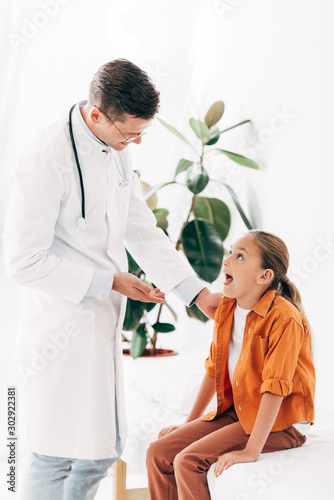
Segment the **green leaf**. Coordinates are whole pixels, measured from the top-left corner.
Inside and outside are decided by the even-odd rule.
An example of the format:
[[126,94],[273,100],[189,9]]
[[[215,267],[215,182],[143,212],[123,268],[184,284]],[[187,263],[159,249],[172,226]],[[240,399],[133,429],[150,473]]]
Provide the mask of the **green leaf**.
[[143,272],[139,265],[137,263],[133,258],[130,253],[126,250],[127,257],[128,261],[128,272],[137,276]]
[[174,179],[173,181],[165,182],[166,183],[161,183],[148,189],[143,193],[143,197],[145,201],[146,201],[154,194],[159,190],[164,187],[171,184],[177,184],[177,183]]
[[205,117],[205,121],[206,125],[210,128],[216,124],[222,118],[224,111],[225,107],[224,102],[220,101],[217,101],[210,107]]
[[[158,200],[156,193],[153,193],[150,197],[145,200],[150,209],[153,210],[156,208],[157,208]],[[142,193],[147,193],[152,187],[147,182],[143,181],[141,181],[141,185]]]
[[198,275],[204,280],[211,283],[218,277],[222,263],[224,250],[220,235],[213,225],[209,221],[195,219],[186,225],[182,233],[182,243],[184,252],[189,262]]
[[161,117],[157,116],[157,120],[180,139],[184,141],[186,143],[191,146],[191,145],[187,139],[177,130],[163,119]]
[[208,183],[210,179],[206,171],[201,164],[200,168],[197,164],[189,168],[187,172],[188,172],[186,182],[188,188],[192,193],[197,194],[204,190]]
[[242,208],[240,204],[236,194],[232,187],[225,183],[217,180],[214,181],[221,183],[220,184],[224,185],[229,192],[236,207],[240,215],[248,230],[254,229],[252,225],[249,221]]
[[215,142],[218,140],[220,135],[226,132],[242,125],[251,122],[251,120],[245,120],[235,125],[221,131],[218,131],[216,135],[211,135],[211,139],[209,144],[209,142],[207,142],[207,145],[212,144],[214,144],[214,142],[211,142],[215,139],[217,139]]
[[169,323],[156,322],[156,323],[152,325],[152,327],[156,332],[161,333],[167,333],[171,332],[175,330],[175,326]]
[[227,156],[232,160],[240,165],[255,169],[259,169],[260,168],[258,164],[252,160],[239,154],[231,152],[221,149],[215,148],[216,151],[221,153]]
[[213,126],[210,130],[210,140],[206,142],[206,145],[212,145],[218,142],[218,141],[220,137],[220,132],[218,128],[218,127]]
[[190,166],[192,166],[194,162],[189,160],[185,159],[182,158],[179,162],[175,172],[174,179],[180,173],[187,170]]
[[145,311],[150,312],[158,303],[148,302],[144,302],[135,300],[128,298],[127,303],[125,316],[123,324],[123,330],[128,331],[133,331],[137,329],[139,325]]
[[149,312],[155,307],[157,306],[157,303],[152,302],[148,302],[144,304],[146,304],[146,311]]
[[247,123],[249,123],[252,121],[248,119],[246,120],[245,120],[225,129],[220,132],[221,134],[233,129]]
[[187,314],[190,318],[197,319],[204,323],[205,323],[210,320],[209,319],[196,305],[197,304],[193,304],[190,308],[186,306],[186,310]]
[[190,118],[189,122],[191,127],[199,139],[201,139],[202,143],[204,144],[209,140],[210,136],[210,131],[206,124],[203,122],[199,120],[194,118]]
[[169,215],[169,211],[165,209],[162,208],[158,209],[152,210],[157,220],[157,227],[161,228],[162,230],[167,231],[168,226],[168,222],[167,217]]
[[123,326],[123,330],[127,331],[131,331],[136,330],[139,324],[143,314],[146,308],[146,303],[144,302],[134,300],[128,298],[127,303],[126,311]]
[[220,200],[215,198],[197,197],[194,208],[194,213],[197,218],[207,220],[212,223],[220,235],[223,242],[228,234],[230,228],[231,222],[231,218],[230,211],[226,204]]
[[131,342],[130,352],[131,356],[135,359],[142,355],[147,344],[146,329],[145,325],[141,324],[136,331],[133,332],[133,334]]

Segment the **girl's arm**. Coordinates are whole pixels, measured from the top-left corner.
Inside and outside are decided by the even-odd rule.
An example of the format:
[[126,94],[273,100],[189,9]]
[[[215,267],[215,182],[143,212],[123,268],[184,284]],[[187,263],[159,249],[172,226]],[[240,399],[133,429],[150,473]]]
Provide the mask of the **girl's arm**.
[[160,438],[164,436],[182,426],[202,416],[206,408],[212,399],[215,393],[215,379],[206,373],[205,374],[203,380],[196,399],[192,409],[185,423],[180,425],[176,425],[165,428],[161,430],[158,436]]
[[215,394],[215,379],[206,373],[205,373],[203,380],[196,399],[191,411],[186,421],[188,423],[202,416],[209,403],[210,403]]
[[247,451],[253,455],[255,460],[257,459],[261,452],[272,428],[274,424],[279,410],[283,400],[283,396],[273,394],[269,392],[263,394],[255,423],[246,447]]
[[227,453],[221,456],[216,463],[214,470],[215,476],[218,477],[223,471],[228,469],[232,465],[236,463],[247,462],[252,462],[256,461],[262,450],[275,421],[284,397],[267,392],[262,395],[262,397],[257,416],[253,429],[246,446],[243,450]]

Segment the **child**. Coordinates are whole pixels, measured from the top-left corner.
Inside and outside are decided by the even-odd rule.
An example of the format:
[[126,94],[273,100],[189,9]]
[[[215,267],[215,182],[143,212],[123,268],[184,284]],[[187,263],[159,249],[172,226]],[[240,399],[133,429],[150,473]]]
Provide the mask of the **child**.
[[[210,500],[206,476],[208,469],[216,461],[214,472],[216,477],[235,463],[256,461],[260,453],[299,447],[305,442],[309,426],[314,423],[315,373],[312,358],[310,336],[307,321],[303,314],[299,292],[286,275],[289,263],[289,253],[283,241],[273,234],[253,229],[231,247],[230,255],[224,260],[223,268],[226,276],[221,300],[215,314],[214,333],[209,355],[205,363],[206,373],[193,408],[185,423],[162,430],[157,441],[152,443],[147,454],[148,481],[151,500]],[[203,412],[216,392],[218,409],[202,417]]]

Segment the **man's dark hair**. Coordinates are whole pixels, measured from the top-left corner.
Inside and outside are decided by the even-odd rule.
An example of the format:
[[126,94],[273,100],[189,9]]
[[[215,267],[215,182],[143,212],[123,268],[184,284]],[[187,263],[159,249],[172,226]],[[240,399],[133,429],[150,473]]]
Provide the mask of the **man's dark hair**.
[[122,121],[125,114],[145,119],[146,120],[152,119],[159,109],[159,93],[147,74],[134,64],[125,59],[118,59],[107,63],[98,69],[92,80],[89,90],[89,103],[96,106],[116,120]]

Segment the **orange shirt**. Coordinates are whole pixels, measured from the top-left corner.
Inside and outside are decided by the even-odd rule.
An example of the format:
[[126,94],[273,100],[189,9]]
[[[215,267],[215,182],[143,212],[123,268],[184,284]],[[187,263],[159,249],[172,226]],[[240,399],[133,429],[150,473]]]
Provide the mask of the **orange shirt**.
[[220,415],[234,404],[240,423],[247,434],[251,433],[254,425],[263,392],[269,392],[284,397],[272,431],[280,431],[300,421],[308,421],[314,423],[315,372],[312,357],[309,333],[304,316],[292,304],[273,290],[268,290],[253,309],[247,314],[242,348],[231,382],[229,378],[227,362],[230,336],[232,328],[236,299],[231,299],[223,296],[216,311],[213,338],[210,349],[210,354],[205,363],[206,372],[216,380],[217,410],[204,416],[202,420],[211,420]]

